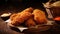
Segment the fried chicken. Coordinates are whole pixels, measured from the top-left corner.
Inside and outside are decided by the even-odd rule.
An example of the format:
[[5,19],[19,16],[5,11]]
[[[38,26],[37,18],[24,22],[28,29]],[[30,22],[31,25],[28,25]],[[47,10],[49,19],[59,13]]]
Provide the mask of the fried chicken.
[[47,19],[45,14],[42,10],[36,9],[33,11],[34,16],[34,20],[38,23],[36,24],[42,24],[47,23]]
[[17,13],[18,14],[14,17],[11,18],[14,18],[11,24],[16,25],[23,23],[23,22],[32,16],[32,13],[30,13],[34,10],[32,8],[28,8],[26,9],[21,12]]
[[17,15],[18,14],[13,14],[10,16],[10,20],[13,21],[14,19]]
[[32,17],[28,19],[25,23],[25,25],[29,27],[33,26],[37,25],[36,24],[33,18]]
[[[37,24],[44,24],[44,23],[47,23],[47,19],[45,13],[42,10],[36,9],[33,11],[33,8],[30,7],[30,8],[28,8],[24,10],[23,11],[16,14],[13,14],[10,18],[11,19],[11,24],[17,26],[24,23],[25,25],[29,27],[37,25]],[[25,22],[25,23],[24,22]]]

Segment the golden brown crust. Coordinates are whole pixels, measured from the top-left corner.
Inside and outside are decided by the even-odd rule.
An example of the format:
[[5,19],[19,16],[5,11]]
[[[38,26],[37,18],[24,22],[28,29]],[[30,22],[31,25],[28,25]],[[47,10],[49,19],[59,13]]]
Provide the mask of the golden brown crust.
[[[29,27],[34,26],[37,24],[42,24],[47,23],[47,19],[45,14],[42,10],[36,9],[35,8],[34,12],[32,8],[28,8],[24,10],[23,11],[16,14],[14,14],[10,17],[11,21],[12,26],[13,25],[17,25],[17,26],[23,23],[25,24],[25,25]],[[33,12],[33,13],[32,14],[32,12]],[[24,22],[25,22],[26,23],[24,23]]]
[[10,16],[10,20],[13,21],[14,19],[17,15],[18,14],[13,14]]
[[33,11],[34,16],[34,20],[39,24],[43,24],[43,23],[47,22],[47,19],[45,14],[42,10],[36,9]]
[[33,26],[37,25],[36,24],[33,18],[29,18],[25,23],[25,25],[29,27]]
[[[28,8],[19,13],[16,14],[18,15],[12,15],[11,17],[12,19],[10,20],[14,20],[10,23],[13,24],[14,24],[14,25],[23,23],[23,22],[32,16],[32,13],[29,12],[32,12],[32,8]],[[15,17],[14,18],[14,16],[15,16]]]

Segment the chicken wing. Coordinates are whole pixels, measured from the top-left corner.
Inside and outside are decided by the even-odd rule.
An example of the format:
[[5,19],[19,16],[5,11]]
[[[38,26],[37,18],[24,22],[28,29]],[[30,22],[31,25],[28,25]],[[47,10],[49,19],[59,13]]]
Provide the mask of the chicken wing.
[[32,13],[31,12],[33,11],[32,8],[28,8],[26,9],[21,12],[17,13],[18,14],[14,17],[16,18],[12,17],[14,18],[11,24],[16,25],[21,24],[22,23],[30,17],[32,16]]
[[45,14],[42,10],[36,9],[33,11],[34,16],[34,20],[38,23],[36,24],[42,24],[47,22],[47,19]]

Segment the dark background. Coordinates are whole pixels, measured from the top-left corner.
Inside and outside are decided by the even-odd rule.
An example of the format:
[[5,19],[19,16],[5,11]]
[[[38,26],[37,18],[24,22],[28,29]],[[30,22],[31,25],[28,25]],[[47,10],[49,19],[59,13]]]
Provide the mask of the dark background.
[[[27,8],[27,7],[34,7],[34,8],[44,8],[42,7],[42,3],[44,3],[50,0],[0,0],[0,8],[8,8],[9,7],[11,8],[11,7],[16,7],[16,8]],[[11,6],[11,7],[10,6]]]
[[[16,13],[14,12],[19,12],[29,7],[31,7],[37,9],[37,8],[43,10],[47,15],[45,8],[44,8],[42,3],[45,3],[49,1],[50,0],[0,0],[0,15],[3,13],[7,12]],[[54,2],[54,0],[51,1]],[[59,0],[55,0],[57,1]]]
[[45,3],[49,1],[50,0],[0,0],[0,14],[4,13],[5,12],[10,12],[14,13],[15,12],[19,12],[29,7],[37,8],[42,10],[45,11],[45,9],[42,4],[43,3]]

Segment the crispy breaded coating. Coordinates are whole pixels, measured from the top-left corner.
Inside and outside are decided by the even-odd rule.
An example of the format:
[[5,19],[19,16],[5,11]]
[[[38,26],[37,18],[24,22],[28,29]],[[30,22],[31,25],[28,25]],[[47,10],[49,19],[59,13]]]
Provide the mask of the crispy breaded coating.
[[33,18],[29,18],[25,23],[25,25],[29,27],[33,26],[37,25],[36,24]]
[[13,14],[10,16],[10,20],[13,21],[14,19],[17,15],[18,14]]
[[29,13],[33,11],[31,8],[28,8],[19,13],[17,13],[17,17],[16,15],[11,24],[16,25],[23,23],[23,22],[32,16],[32,13]]
[[47,22],[47,19],[45,14],[42,10],[36,9],[33,11],[34,16],[34,20],[39,24],[43,24]]

